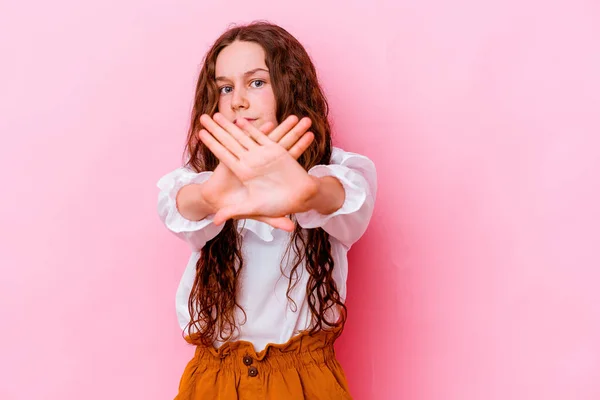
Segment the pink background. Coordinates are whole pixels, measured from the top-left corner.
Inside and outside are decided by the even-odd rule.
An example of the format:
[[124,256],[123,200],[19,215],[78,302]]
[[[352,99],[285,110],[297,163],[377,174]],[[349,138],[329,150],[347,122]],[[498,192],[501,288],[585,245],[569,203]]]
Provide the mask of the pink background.
[[600,237],[598,230],[600,219],[600,4],[596,1],[560,1],[506,0],[484,1],[397,0],[325,2],[311,1],[286,5],[265,1],[60,1],[0,4],[0,133],[1,206],[0,211],[0,400],[43,400],[173,399],[181,372],[193,350],[182,341],[175,317],[173,296],[189,253],[186,246],[163,228],[156,215],[156,179],[179,164],[198,65],[209,44],[232,22],[265,18],[285,26],[304,43],[314,59],[330,101],[338,146],[370,156],[378,167],[380,188],[376,212],[366,236],[352,249],[348,304],[351,318],[337,349],[356,399],[457,400],[532,399],[600,399]]

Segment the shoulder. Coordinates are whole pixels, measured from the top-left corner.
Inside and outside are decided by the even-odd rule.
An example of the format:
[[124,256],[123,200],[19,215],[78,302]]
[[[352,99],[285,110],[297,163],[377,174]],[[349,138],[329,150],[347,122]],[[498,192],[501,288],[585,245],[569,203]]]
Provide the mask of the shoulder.
[[355,169],[361,170],[365,172],[370,175],[376,175],[376,168],[374,162],[368,157],[364,155],[358,153],[347,151],[341,148],[337,147],[333,147],[331,156],[330,163],[336,165],[343,165]]
[[362,160],[374,163],[366,156],[355,152],[347,151],[339,147],[332,147],[332,151],[331,158],[332,163],[339,163],[345,160],[351,159]]

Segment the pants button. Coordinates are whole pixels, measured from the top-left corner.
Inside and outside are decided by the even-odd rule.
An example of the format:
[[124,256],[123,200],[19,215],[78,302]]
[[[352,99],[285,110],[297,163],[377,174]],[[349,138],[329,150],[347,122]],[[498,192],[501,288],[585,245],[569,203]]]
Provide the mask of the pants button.
[[253,360],[249,355],[248,357],[247,355],[243,357],[243,362],[246,366],[250,366],[253,362]]
[[258,374],[258,369],[255,367],[249,367],[248,369],[248,373],[250,377],[256,377]]

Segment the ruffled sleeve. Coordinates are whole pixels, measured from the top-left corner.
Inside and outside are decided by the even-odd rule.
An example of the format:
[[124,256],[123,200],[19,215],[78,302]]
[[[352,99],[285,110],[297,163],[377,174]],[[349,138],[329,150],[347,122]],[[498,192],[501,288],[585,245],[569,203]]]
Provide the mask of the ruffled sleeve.
[[224,226],[216,226],[213,222],[214,215],[210,215],[199,221],[192,221],[185,218],[179,213],[176,204],[176,197],[179,190],[184,186],[190,184],[199,184],[203,183],[211,177],[213,171],[197,173],[186,167],[181,167],[163,176],[158,182],[157,185],[160,190],[158,197],[158,213],[160,218],[167,228],[177,236],[185,241],[189,244],[193,251],[199,251],[206,243],[217,235]]
[[349,248],[363,235],[367,228],[372,215],[376,196],[377,186],[376,168],[373,162],[365,156],[354,153],[344,151],[338,148],[333,148],[330,165],[316,165],[307,172],[311,175],[317,177],[332,176],[338,179],[344,187],[345,193],[345,201],[341,208],[329,215],[323,215],[314,210],[296,214],[296,218],[300,226],[307,229],[320,227]]

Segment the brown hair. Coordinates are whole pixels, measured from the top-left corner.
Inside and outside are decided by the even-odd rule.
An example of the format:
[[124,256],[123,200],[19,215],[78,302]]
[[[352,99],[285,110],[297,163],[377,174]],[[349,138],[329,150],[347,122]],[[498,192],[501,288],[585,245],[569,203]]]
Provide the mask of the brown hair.
[[[279,123],[292,114],[301,117],[308,116],[312,121],[311,131],[316,139],[297,161],[307,170],[318,164],[329,164],[332,148],[327,101],[318,82],[315,68],[309,56],[301,44],[283,28],[266,22],[255,22],[250,24],[231,28],[219,37],[205,56],[196,87],[195,98],[187,141],[186,152],[189,157],[188,165],[198,172],[214,170],[219,161],[197,136],[201,128],[200,116],[204,114],[212,115],[217,111],[219,92],[215,80],[215,64],[220,51],[237,40],[257,43],[263,47],[276,99],[276,116]],[[209,346],[216,340],[230,340],[237,329],[234,313],[236,307],[243,311],[236,298],[239,274],[244,262],[241,251],[241,238],[237,230],[235,221],[229,220],[217,236],[205,244],[196,266],[196,275],[189,299],[188,306],[191,318],[187,331],[193,341]],[[298,269],[304,262],[310,275],[307,285],[308,304],[312,315],[312,332],[329,327],[343,326],[346,318],[346,308],[340,297],[333,275],[334,265],[328,233],[320,228],[304,231],[297,223],[283,259],[287,259],[290,251],[294,249],[295,257],[289,276],[287,296],[294,310],[298,308],[289,295],[297,282]],[[341,310],[339,320],[331,321],[332,310]]]

